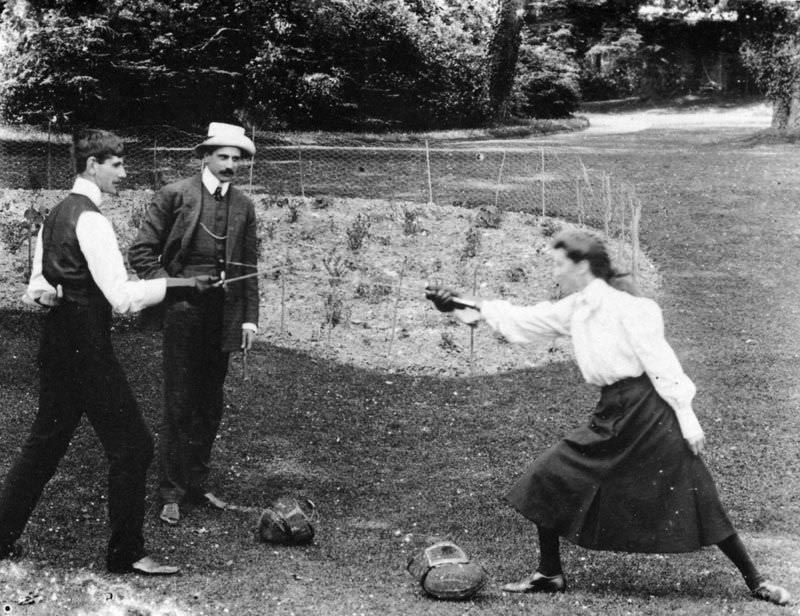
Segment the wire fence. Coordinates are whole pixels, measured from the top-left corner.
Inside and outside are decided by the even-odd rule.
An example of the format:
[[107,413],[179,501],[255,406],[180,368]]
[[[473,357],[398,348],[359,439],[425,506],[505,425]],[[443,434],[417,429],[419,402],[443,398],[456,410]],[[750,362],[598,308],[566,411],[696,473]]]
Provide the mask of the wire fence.
[[[566,156],[544,148],[481,146],[474,143],[450,145],[431,144],[368,146],[326,146],[292,143],[289,139],[253,134],[257,150],[251,165],[242,170],[237,181],[248,193],[278,196],[367,198],[468,207],[494,206],[504,210],[536,212],[544,216],[558,216],[604,229],[610,236],[622,224],[623,209],[628,209],[634,188],[601,172],[587,169],[579,158]],[[127,188],[156,188],[199,171],[201,165],[192,150],[203,138],[171,127],[158,126],[119,131],[126,141]],[[61,189],[70,187],[75,172],[70,156],[68,139],[62,135],[47,134],[35,139],[0,139],[0,187],[26,189]]]
[[[444,365],[460,371],[496,370],[555,357],[553,348],[544,348],[540,355],[497,347],[498,342],[484,333],[464,340],[456,330],[442,326],[439,315],[418,306],[426,281],[439,279],[471,291],[528,302],[549,297],[551,281],[547,272],[534,270],[535,254],[562,225],[556,218],[598,229],[610,240],[615,264],[639,277],[641,253],[638,245],[642,205],[633,186],[602,171],[588,168],[580,158],[541,147],[504,147],[489,143],[320,146],[255,135],[256,157],[237,174],[238,186],[252,196],[258,217],[259,275],[263,277],[261,305],[265,335],[291,347],[325,349],[352,363],[366,361],[409,372]],[[70,188],[74,174],[67,138],[50,134],[27,139],[0,139],[0,190],[0,210],[0,246],[6,246],[0,279],[19,286],[28,278],[35,213],[46,213]],[[203,138],[165,127],[125,131],[127,187],[107,211],[124,251],[136,234],[154,188],[201,171],[192,149]],[[646,265],[640,281],[652,286]],[[430,349],[427,363],[419,357],[422,347]]]

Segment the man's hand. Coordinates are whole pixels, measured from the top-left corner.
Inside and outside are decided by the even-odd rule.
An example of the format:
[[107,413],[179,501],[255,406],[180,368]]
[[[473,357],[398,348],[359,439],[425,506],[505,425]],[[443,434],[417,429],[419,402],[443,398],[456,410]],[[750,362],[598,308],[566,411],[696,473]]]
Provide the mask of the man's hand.
[[687,445],[692,453],[697,456],[705,452],[705,437],[702,433],[699,435],[695,436],[685,439]]
[[250,350],[252,346],[256,336],[256,332],[250,329],[244,328],[246,329],[242,329],[242,338],[241,349],[246,352]]
[[200,275],[194,277],[195,285],[194,283],[195,289],[198,293],[203,293],[214,287],[221,280],[217,277],[208,275]]

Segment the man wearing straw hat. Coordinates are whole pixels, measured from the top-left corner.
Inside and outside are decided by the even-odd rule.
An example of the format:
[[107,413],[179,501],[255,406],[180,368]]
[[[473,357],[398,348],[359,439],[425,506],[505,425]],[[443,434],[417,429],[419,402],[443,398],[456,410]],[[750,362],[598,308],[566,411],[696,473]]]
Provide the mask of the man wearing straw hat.
[[203,162],[201,173],[165,186],[155,194],[139,233],[128,254],[130,266],[143,278],[207,275],[219,277],[223,283],[213,292],[185,301],[168,302],[165,309],[163,346],[164,408],[158,448],[160,475],[159,490],[163,505],[159,516],[163,522],[173,525],[179,523],[182,504],[201,504],[223,509],[227,504],[210,492],[206,484],[210,469],[211,452],[223,412],[223,387],[230,351],[250,349],[257,331],[258,307],[258,276],[243,277],[257,272],[256,218],[252,201],[231,183],[242,160],[253,156],[256,148],[242,127],[213,121],[209,126],[207,138],[194,149]]

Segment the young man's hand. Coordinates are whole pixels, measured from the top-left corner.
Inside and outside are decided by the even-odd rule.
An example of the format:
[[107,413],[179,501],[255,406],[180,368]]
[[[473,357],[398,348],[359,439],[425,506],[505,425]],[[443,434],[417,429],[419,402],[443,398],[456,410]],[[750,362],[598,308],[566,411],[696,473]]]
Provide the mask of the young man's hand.
[[252,346],[256,336],[256,332],[251,329],[243,328],[242,331],[242,338],[241,349],[244,351],[249,351]]
[[688,438],[685,439],[687,445],[691,451],[695,456],[700,455],[705,451],[705,437],[702,433],[700,435]]

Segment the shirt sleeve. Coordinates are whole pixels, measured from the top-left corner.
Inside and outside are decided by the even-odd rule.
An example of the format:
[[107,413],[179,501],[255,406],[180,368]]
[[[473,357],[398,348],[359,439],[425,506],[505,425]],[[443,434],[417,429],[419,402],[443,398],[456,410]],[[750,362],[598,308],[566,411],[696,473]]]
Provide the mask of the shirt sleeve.
[[60,289],[55,288],[47,282],[43,275],[43,267],[42,263],[43,255],[43,247],[42,236],[43,228],[40,228],[35,245],[31,276],[25,293],[22,298],[24,303],[31,305],[52,306],[56,304],[60,295]]
[[164,299],[166,291],[166,279],[140,280],[133,281],[129,279],[113,228],[109,220],[98,212],[84,212],[80,216],[76,225],[76,233],[81,250],[85,257],[91,274],[95,282],[111,305],[115,312],[122,314],[140,311],[144,308],[158,303]]
[[693,410],[692,403],[696,390],[693,383],[684,372],[674,351],[665,339],[662,312],[656,303],[650,300],[639,299],[638,308],[627,315],[623,320],[623,327],[633,349],[644,368],[658,394],[673,408],[684,438],[703,436],[703,431]]
[[570,329],[569,325],[572,311],[572,300],[568,298],[557,302],[542,302],[532,306],[516,306],[505,300],[484,300],[481,305],[481,314],[488,325],[512,343],[522,343],[539,341],[545,338],[570,335]]

